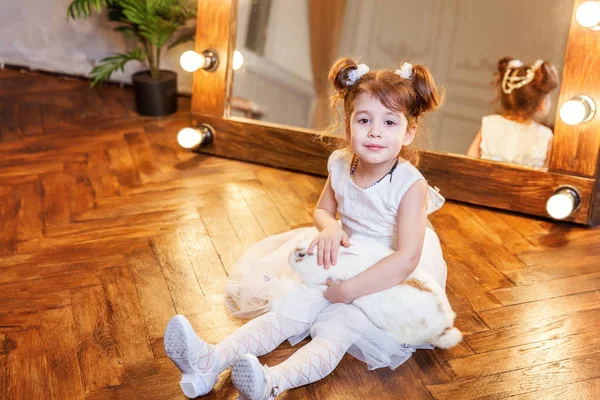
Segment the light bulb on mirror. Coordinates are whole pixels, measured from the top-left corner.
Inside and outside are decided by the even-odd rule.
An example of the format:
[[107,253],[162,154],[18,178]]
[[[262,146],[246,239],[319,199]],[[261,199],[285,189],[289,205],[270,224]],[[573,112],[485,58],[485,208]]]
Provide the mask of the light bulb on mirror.
[[186,127],[182,129],[178,132],[177,139],[179,145],[184,148],[193,151],[199,148],[204,145],[212,143],[214,138],[213,129],[209,126],[205,124],[201,124],[198,128]]
[[596,1],[588,1],[583,3],[577,8],[576,15],[576,19],[578,23],[584,27],[597,31],[600,30],[600,2]]
[[559,114],[562,121],[569,125],[576,125],[590,121],[595,116],[596,107],[595,102],[589,96],[583,95],[578,95],[567,101],[561,106]]
[[567,218],[579,207],[580,201],[580,197],[578,191],[574,188],[567,186],[563,186],[556,190],[547,202],[546,207],[547,212],[552,218],[560,220]]
[[183,69],[188,72],[194,72],[199,69],[203,69],[210,72],[214,71],[218,66],[218,58],[216,54],[213,50],[207,49],[200,54],[192,50],[185,51],[180,57],[180,64]]
[[182,147],[186,149],[191,149],[197,147],[201,141],[201,133],[196,130],[195,128],[185,127],[178,132],[177,138],[178,144]]
[[235,49],[232,62],[232,69],[234,70],[238,70],[243,64],[244,60],[243,56],[241,52]]
[[206,61],[204,56],[192,50],[188,50],[183,53],[180,58],[180,64],[183,69],[188,72],[194,72],[199,69],[204,67]]

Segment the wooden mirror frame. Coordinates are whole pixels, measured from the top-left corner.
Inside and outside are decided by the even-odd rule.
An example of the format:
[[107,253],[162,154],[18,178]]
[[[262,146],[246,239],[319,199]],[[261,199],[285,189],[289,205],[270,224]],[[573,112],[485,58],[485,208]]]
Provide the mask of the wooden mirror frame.
[[[572,126],[567,125],[559,118],[557,112],[551,153],[547,172],[514,165],[466,157],[461,155],[432,151],[422,151],[425,168],[423,172],[431,185],[439,187],[442,195],[448,199],[550,218],[546,210],[546,202],[556,189],[564,185],[576,188],[582,198],[578,209],[565,220],[577,223],[591,225],[600,223],[599,151],[600,147],[600,112],[588,123]],[[198,19],[194,50],[199,53],[207,49],[215,49],[220,59],[219,67],[213,72],[199,70],[194,73],[191,106],[191,122],[194,127],[205,122],[215,129],[214,142],[198,150],[208,154],[320,175],[327,175],[326,165],[329,152],[322,144],[314,131],[246,119],[230,117],[227,100],[231,93],[233,74],[231,66],[235,44],[237,21],[237,0],[198,0]],[[575,15],[578,6],[586,0],[575,0],[560,88],[559,105],[579,94],[589,95],[600,107],[600,32],[584,28],[576,22]]]

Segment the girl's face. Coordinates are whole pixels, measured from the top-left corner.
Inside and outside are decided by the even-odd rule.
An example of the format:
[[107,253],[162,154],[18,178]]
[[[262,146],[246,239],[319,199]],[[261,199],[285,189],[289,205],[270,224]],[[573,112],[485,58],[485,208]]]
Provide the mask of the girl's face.
[[413,141],[417,125],[408,126],[408,121],[403,113],[394,111],[387,108],[377,99],[366,93],[362,93],[354,98],[354,110],[351,116],[350,131],[350,138],[353,151],[361,160],[370,164],[381,164],[397,158],[403,146],[407,146]]

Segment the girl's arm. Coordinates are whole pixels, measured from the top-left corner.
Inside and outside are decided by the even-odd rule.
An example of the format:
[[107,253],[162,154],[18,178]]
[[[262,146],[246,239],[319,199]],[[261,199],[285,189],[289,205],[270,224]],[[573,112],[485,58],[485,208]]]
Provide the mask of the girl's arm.
[[468,150],[466,155],[470,157],[479,158],[480,158],[480,145],[482,140],[481,129],[480,129],[477,134],[470,146]]
[[341,302],[348,303],[360,297],[390,288],[404,281],[416,268],[420,259],[424,240],[426,226],[427,184],[424,180],[419,180],[412,185],[402,199],[397,213],[397,250],[393,253],[357,276],[342,282],[332,282],[324,295],[330,302]]
[[346,247],[350,246],[348,235],[342,230],[340,224],[336,221],[337,207],[337,202],[335,198],[335,194],[331,185],[330,178],[328,178],[313,214],[313,221],[320,234],[314,238],[308,248],[308,252],[312,254],[315,247],[317,247],[317,259],[318,265],[323,265],[326,269],[336,264],[340,244]]
[[336,220],[337,207],[337,203],[334,192],[331,185],[330,179],[328,176],[325,186],[317,203],[313,216],[313,221],[315,226],[320,232],[329,227],[335,226],[340,227]]

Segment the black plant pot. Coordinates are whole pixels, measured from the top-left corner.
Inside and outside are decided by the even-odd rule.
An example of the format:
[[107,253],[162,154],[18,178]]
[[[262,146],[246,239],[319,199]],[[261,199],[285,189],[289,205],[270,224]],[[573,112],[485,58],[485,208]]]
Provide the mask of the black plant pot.
[[137,112],[142,115],[149,116],[163,116],[171,114],[177,111],[177,76],[175,72],[164,70],[160,70],[158,79],[151,79],[150,71],[143,71],[136,73],[132,76]]

